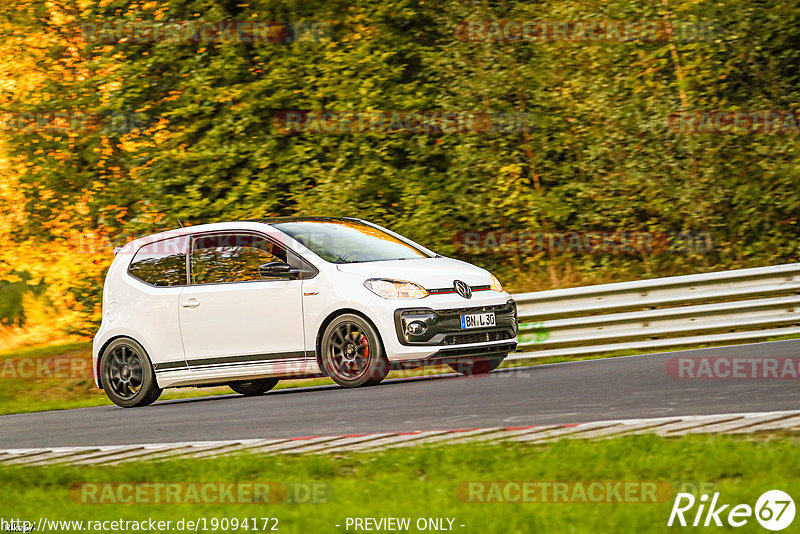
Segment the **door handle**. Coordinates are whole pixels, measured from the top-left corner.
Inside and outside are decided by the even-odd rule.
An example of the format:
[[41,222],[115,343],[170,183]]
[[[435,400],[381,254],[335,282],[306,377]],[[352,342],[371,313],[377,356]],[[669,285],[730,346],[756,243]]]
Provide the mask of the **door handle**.
[[199,306],[200,304],[197,299],[193,298],[191,298],[186,301],[182,303],[182,307],[187,308],[195,308]]

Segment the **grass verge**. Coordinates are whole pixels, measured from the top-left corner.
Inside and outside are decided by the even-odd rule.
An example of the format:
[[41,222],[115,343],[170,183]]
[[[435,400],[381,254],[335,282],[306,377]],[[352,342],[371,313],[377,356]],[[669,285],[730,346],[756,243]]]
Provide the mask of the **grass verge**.
[[[719,492],[721,503],[754,505],[758,497],[767,490],[780,489],[796,497],[800,496],[800,464],[797,460],[800,437],[793,435],[774,435],[766,437],[690,436],[669,439],[644,435],[594,442],[570,440],[544,445],[504,444],[472,444],[394,449],[376,453],[292,456],[239,455],[207,460],[179,460],[125,464],[115,467],[24,467],[0,466],[0,497],[3,503],[2,518],[21,518],[36,523],[42,517],[52,520],[188,520],[205,519],[210,530],[212,518],[277,518],[280,532],[345,532],[347,517],[410,517],[410,532],[418,532],[415,524],[418,518],[454,518],[453,530],[463,532],[521,533],[536,532],[670,532],[666,525],[673,503],[673,491],[657,502],[584,502],[568,493],[567,502],[551,503],[532,502],[466,503],[458,489],[465,483],[479,481],[582,482],[584,486],[593,481],[660,482],[674,490]],[[317,502],[240,504],[198,503],[183,490],[179,498],[189,503],[154,504],[148,499],[139,502],[102,504],[82,503],[82,491],[69,489],[80,483],[144,482],[172,483],[278,483],[288,490],[289,499],[302,488],[319,488]],[[763,531],[754,517],[739,532]],[[105,497],[114,501],[121,494],[117,488]],[[227,531],[248,532],[242,528]]]

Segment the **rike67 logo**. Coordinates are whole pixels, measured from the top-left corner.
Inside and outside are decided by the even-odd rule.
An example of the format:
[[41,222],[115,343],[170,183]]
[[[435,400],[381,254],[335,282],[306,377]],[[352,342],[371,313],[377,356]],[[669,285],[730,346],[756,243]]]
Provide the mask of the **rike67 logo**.
[[722,526],[726,524],[734,528],[743,526],[749,522],[753,516],[762,527],[772,531],[780,531],[785,529],[793,522],[796,510],[794,500],[786,493],[779,490],[768,490],[760,496],[753,507],[747,504],[732,505],[720,502],[720,492],[715,492],[709,503],[709,494],[703,494],[697,499],[692,493],[677,493],[668,521],[667,526],[695,527]]

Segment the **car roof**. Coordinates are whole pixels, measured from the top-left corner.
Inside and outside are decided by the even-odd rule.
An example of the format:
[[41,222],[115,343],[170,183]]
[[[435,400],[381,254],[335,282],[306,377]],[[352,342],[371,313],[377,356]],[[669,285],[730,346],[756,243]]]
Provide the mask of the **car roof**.
[[249,219],[222,221],[210,223],[205,223],[197,225],[183,226],[147,235],[147,237],[153,237],[176,236],[190,234],[199,232],[231,230],[236,224],[249,223],[266,224],[270,225],[285,222],[318,221],[318,222],[333,221],[355,221],[364,222],[359,219],[351,217],[333,217],[311,216],[306,217],[296,216],[286,216],[284,217],[269,217]]
[[360,219],[349,217],[335,217],[313,216],[309,216],[305,217],[301,216],[286,216],[282,217],[270,217],[247,220],[242,222],[257,222],[267,224],[274,224],[286,222],[315,222],[338,221],[360,221]]

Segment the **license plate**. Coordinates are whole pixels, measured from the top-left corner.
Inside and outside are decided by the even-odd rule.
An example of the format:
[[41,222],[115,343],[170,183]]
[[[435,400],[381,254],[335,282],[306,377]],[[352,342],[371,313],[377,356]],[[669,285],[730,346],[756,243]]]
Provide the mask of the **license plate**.
[[461,328],[466,329],[492,327],[496,325],[495,312],[487,312],[489,313],[469,314],[464,314],[460,316],[461,320]]

